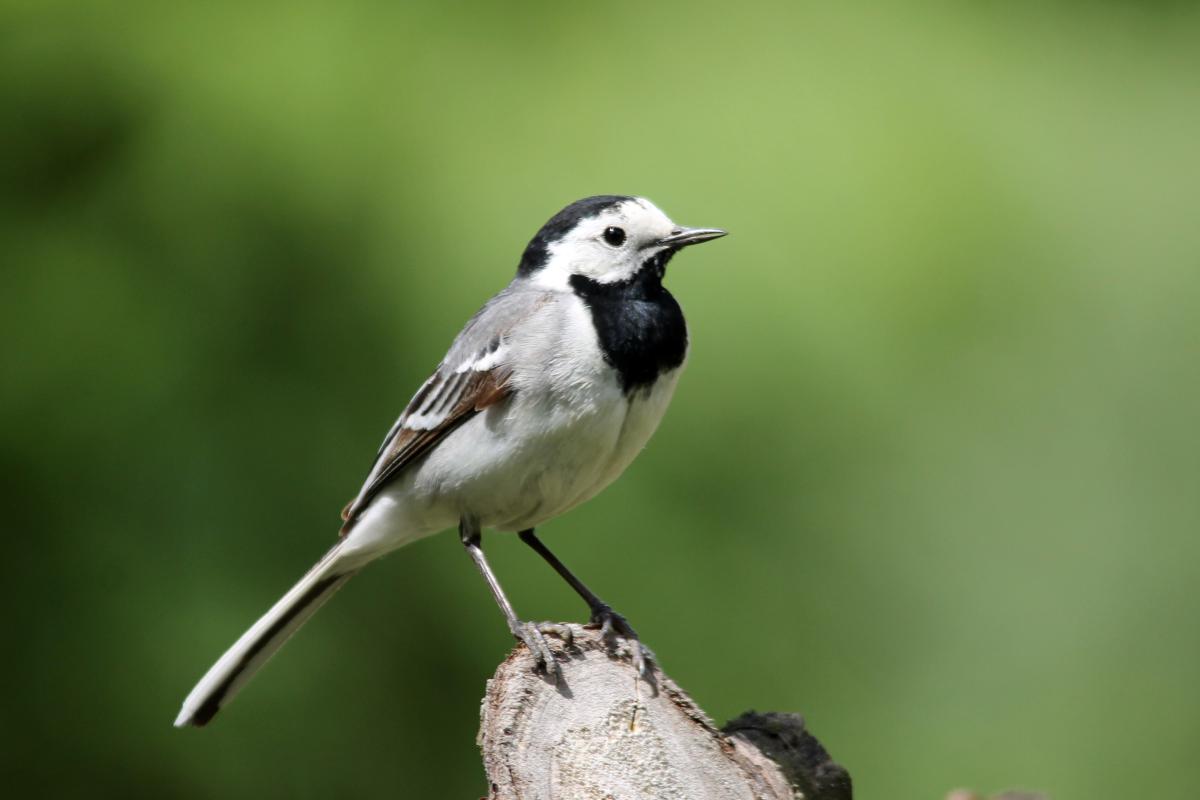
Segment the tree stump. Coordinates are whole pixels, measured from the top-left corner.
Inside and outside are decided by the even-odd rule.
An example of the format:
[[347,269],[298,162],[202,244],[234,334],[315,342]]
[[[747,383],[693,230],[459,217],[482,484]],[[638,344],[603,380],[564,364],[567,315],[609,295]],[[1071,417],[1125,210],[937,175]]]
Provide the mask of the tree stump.
[[488,684],[481,712],[480,743],[489,784],[489,800],[794,800],[851,800],[851,783],[848,773],[835,763],[807,731],[799,715],[746,713],[719,731],[699,707],[655,665],[649,677],[638,677],[625,643],[611,651],[595,628],[567,624],[575,639],[559,649],[562,680],[558,683],[534,671],[534,661],[524,646],[518,646],[500,666]]

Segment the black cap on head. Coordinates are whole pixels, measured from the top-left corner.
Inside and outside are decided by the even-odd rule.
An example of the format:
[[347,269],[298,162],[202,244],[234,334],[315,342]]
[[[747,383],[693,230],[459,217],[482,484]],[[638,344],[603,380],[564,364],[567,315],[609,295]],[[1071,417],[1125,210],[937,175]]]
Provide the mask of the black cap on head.
[[545,266],[549,256],[548,248],[549,244],[559,239],[576,226],[580,220],[592,217],[633,198],[629,196],[605,195],[598,195],[579,200],[568,205],[548,220],[527,245],[518,268],[518,276],[528,276]]

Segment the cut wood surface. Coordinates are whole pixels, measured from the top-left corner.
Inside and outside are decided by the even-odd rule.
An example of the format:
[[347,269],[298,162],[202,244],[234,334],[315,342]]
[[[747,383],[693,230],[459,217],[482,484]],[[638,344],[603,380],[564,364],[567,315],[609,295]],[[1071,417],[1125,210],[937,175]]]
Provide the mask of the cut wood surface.
[[482,707],[479,739],[489,784],[489,800],[777,800],[851,800],[850,777],[807,732],[799,715],[747,712],[720,731],[691,699],[655,666],[648,677],[638,677],[625,642],[609,649],[597,629],[567,624],[574,642],[555,641],[563,677],[558,683],[534,671],[533,659],[523,645],[514,650],[489,681]]

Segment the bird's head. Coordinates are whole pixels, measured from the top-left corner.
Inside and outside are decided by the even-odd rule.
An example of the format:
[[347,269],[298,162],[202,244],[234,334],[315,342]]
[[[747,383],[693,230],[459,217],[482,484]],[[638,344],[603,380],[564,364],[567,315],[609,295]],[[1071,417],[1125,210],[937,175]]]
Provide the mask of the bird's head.
[[602,195],[583,199],[568,205],[549,220],[532,239],[524,252],[518,271],[519,275],[547,288],[566,289],[572,276],[579,276],[601,284],[617,283],[631,279],[643,269],[654,269],[661,273],[670,257],[684,247],[724,236],[726,231],[713,228],[688,228],[677,225],[649,200],[637,197]]

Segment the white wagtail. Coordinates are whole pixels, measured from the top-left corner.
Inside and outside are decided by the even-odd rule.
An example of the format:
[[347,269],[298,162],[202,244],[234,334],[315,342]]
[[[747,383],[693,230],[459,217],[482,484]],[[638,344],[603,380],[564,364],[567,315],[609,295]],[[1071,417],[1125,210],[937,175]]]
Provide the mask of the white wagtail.
[[657,427],[670,400],[689,348],[685,320],[677,302],[661,283],[668,263],[679,249],[726,235],[721,229],[679,227],[647,199],[622,196],[595,196],[572,203],[550,219],[526,246],[515,279],[470,319],[437,369],[414,396],[384,440],[361,491],[344,510],[340,541],[215,663],[184,701],[175,725],[204,725],[329,597],[362,567],[396,548],[457,524],[463,545],[488,584],[514,635],[528,646],[542,670],[558,670],[540,625],[519,621],[480,547],[482,528],[514,532],[548,562],[589,605],[592,623],[602,625],[606,634],[631,639],[636,660],[645,658],[632,627],[572,574],[535,536],[534,528],[594,496],[624,471]]

